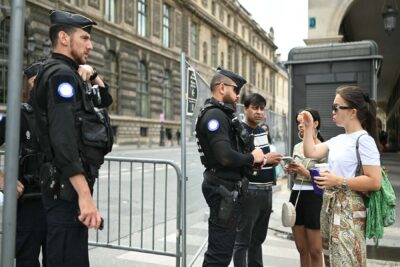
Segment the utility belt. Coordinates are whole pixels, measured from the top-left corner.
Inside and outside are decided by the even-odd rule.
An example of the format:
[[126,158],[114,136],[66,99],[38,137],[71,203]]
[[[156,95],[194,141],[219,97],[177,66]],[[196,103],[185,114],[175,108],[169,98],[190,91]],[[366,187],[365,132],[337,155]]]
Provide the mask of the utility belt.
[[230,191],[236,190],[241,192],[244,186],[243,179],[239,180],[229,180],[217,177],[217,171],[214,169],[209,169],[204,172],[204,177],[207,182],[213,185],[219,186],[220,185],[224,186],[224,187]]
[[248,186],[248,189],[251,190],[272,190],[272,184],[270,183],[258,183],[250,182]]
[[28,192],[30,193],[25,193],[18,199],[19,203],[22,203],[35,200],[38,200],[42,198],[42,193],[40,192]]

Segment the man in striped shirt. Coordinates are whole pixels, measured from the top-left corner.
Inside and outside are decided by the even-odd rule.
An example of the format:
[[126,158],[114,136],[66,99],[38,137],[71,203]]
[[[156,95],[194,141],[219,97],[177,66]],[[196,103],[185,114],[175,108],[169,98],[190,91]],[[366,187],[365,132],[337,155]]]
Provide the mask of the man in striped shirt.
[[255,93],[247,97],[244,102],[245,110],[245,116],[243,125],[249,134],[254,134],[254,146],[262,148],[268,163],[253,175],[248,176],[249,182],[248,193],[242,201],[241,210],[234,249],[234,263],[235,267],[248,267],[263,266],[262,253],[262,244],[266,238],[270,216],[272,209],[272,186],[276,184],[276,180],[274,168],[280,162],[282,155],[276,152],[271,152],[267,134],[258,124],[264,119],[264,111],[266,104],[265,98],[260,95]]

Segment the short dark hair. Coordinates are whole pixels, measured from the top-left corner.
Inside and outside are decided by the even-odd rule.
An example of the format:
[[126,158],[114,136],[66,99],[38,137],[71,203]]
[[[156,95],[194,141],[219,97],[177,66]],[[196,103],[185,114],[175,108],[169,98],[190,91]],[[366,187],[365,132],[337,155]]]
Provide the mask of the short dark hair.
[[60,31],[64,31],[65,32],[69,35],[73,34],[77,29],[76,27],[68,25],[54,25],[50,27],[49,33],[49,37],[51,41],[53,48],[54,48],[58,40],[58,34]]
[[213,91],[216,85],[219,85],[221,83],[228,82],[230,79],[223,75],[219,73],[216,73],[211,80],[210,85],[210,90]]
[[265,98],[261,95],[257,93],[253,93],[245,98],[244,103],[245,108],[247,108],[251,105],[255,106],[256,107],[260,107],[260,106],[264,107],[266,106],[266,102]]

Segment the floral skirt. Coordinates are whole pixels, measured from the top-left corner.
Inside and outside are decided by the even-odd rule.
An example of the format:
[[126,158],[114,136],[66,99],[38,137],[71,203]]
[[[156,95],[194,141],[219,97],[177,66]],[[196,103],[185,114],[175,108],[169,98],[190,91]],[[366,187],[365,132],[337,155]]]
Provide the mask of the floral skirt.
[[325,266],[339,267],[361,267],[366,266],[366,245],[365,234],[366,210],[363,199],[361,194],[344,187],[326,189],[323,196],[323,202],[321,212],[321,232],[323,251]]

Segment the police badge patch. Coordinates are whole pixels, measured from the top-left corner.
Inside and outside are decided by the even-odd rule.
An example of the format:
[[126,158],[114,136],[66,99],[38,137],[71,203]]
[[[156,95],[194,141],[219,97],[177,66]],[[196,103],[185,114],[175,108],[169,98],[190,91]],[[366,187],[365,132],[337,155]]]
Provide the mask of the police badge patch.
[[74,90],[73,86],[69,83],[67,82],[66,82],[59,84],[59,85],[57,90],[59,95],[60,96],[64,98],[71,98],[74,94]]
[[209,131],[213,132],[214,131],[218,130],[220,126],[219,122],[215,119],[213,119],[209,121],[207,125]]

